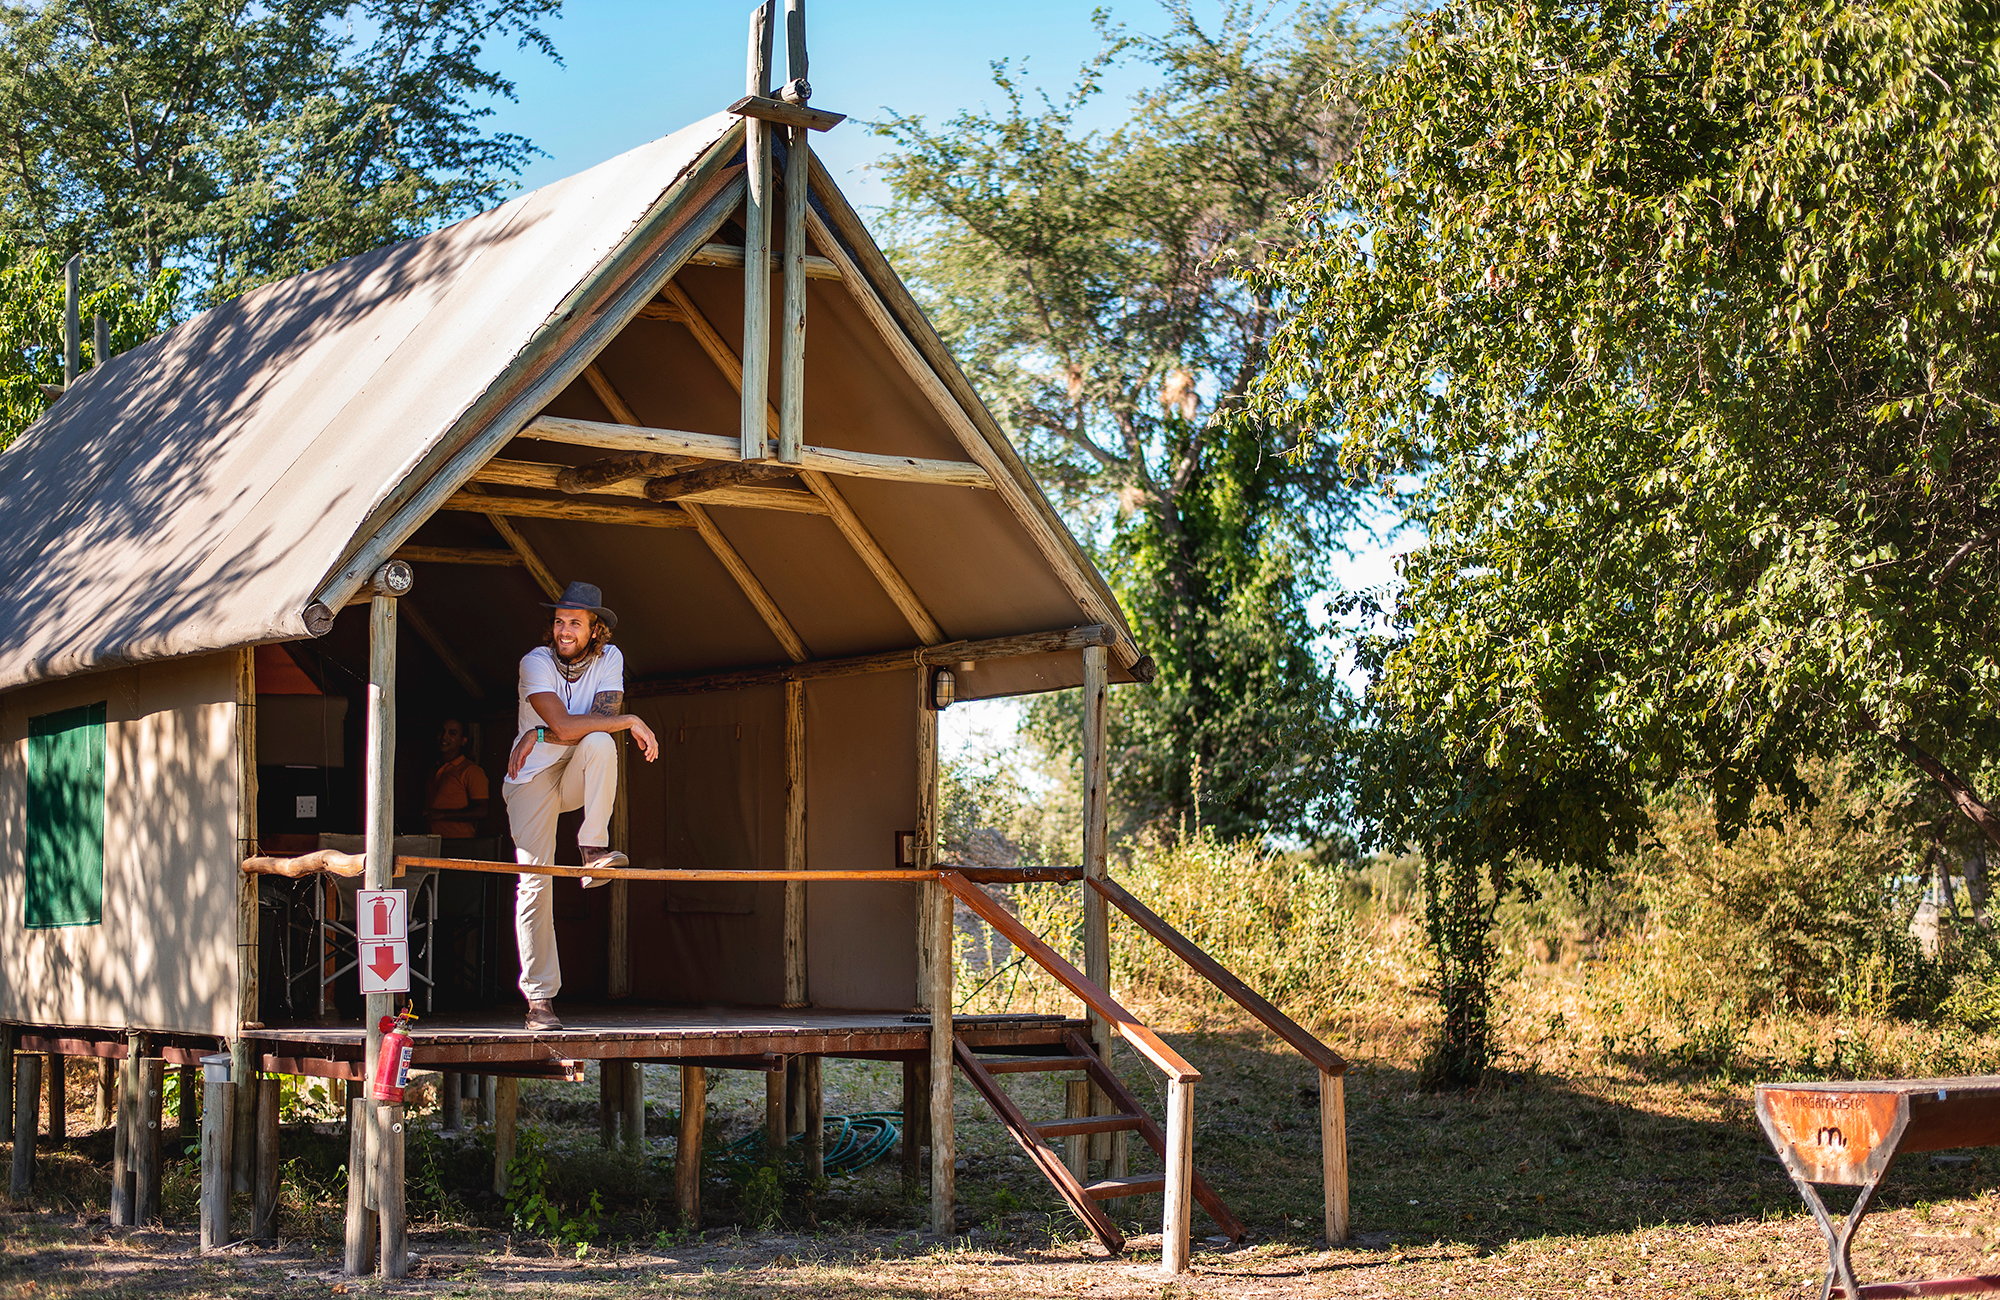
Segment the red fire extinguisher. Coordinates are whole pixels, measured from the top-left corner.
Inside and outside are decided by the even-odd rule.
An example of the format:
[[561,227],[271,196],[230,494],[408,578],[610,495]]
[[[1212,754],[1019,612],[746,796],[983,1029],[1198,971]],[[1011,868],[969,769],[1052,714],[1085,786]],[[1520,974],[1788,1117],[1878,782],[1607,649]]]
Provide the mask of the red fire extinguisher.
[[403,1102],[414,1044],[407,1031],[409,1024],[417,1018],[414,1013],[406,1008],[393,1017],[385,1016],[380,1020],[381,1039],[376,1067],[370,1090],[370,1097],[377,1102],[398,1103]]

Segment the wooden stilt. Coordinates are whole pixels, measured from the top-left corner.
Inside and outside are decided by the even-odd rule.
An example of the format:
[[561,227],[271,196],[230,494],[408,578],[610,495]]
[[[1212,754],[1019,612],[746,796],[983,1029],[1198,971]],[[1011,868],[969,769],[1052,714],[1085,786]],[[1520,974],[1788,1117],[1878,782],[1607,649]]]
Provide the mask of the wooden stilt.
[[635,1158],[644,1154],[645,1146],[646,1101],[644,1064],[639,1061],[620,1063],[625,1076],[622,1092],[624,1112],[620,1128],[625,1151]]
[[125,1057],[117,1062],[117,1090],[109,1219],[113,1226],[131,1226],[137,1223],[136,1190],[134,1178],[137,1116],[139,1111],[137,1065],[142,1056],[142,1041],[139,1035],[129,1035],[127,1041]]
[[[140,1224],[157,1223],[161,1217],[162,1165],[162,1134],[165,1061],[156,1057],[140,1057],[133,1066],[137,1084],[138,1109],[132,1128],[132,1170],[134,1222]],[[275,1116],[275,1099],[271,1108]]]
[[233,1138],[233,1114],[236,1085],[224,1076],[224,1070],[215,1068],[205,1082],[201,1122],[200,1191],[200,1244],[203,1251],[216,1250],[230,1242],[230,1188],[232,1179],[229,1146]]
[[348,1183],[344,1238],[343,1272],[350,1277],[361,1276],[373,1271],[376,1249],[376,1217],[369,1208],[370,1142],[371,1103],[359,1096],[352,1096],[348,1102],[349,1146],[347,1167]]
[[378,1180],[379,1276],[398,1280],[408,1275],[410,1262],[407,1240],[405,1181],[405,1106],[399,1103],[377,1103],[375,1107],[376,1139],[374,1178]]
[[276,1220],[280,1181],[279,1124],[280,1080],[275,1076],[264,1076],[255,1081],[258,1098],[254,1164],[255,1170],[250,1239],[270,1242],[277,1237]]
[[[806,866],[807,809],[806,796],[806,718],[803,681],[787,681],[784,685],[786,778],[783,844],[784,864],[788,870],[803,870]],[[809,1004],[807,981],[807,883],[802,881],[787,881],[784,886],[783,958],[785,987],[783,1004],[788,1007],[803,1007]]]
[[489,1127],[493,1124],[497,1108],[498,1077],[489,1074],[479,1076],[477,1080],[478,1088],[477,1100],[479,1121]]
[[463,1125],[463,1076],[456,1072],[442,1072],[439,1083],[439,1126],[443,1133],[458,1133]]
[[254,1083],[258,1072],[256,1058],[252,1045],[240,1037],[231,1044],[232,1063],[231,1071],[240,1088],[235,1113],[236,1130],[232,1142],[232,1189],[237,1193],[248,1193],[252,1191],[256,1134],[257,1092]]
[[698,1230],[701,1223],[702,1154],[706,1106],[705,1067],[683,1064],[680,1069],[680,1110],[676,1136],[675,1175],[676,1204],[681,1224],[685,1230]]
[[[237,815],[235,820],[239,862],[259,853],[257,811],[257,699],[254,649],[247,647],[238,652],[236,664],[236,710],[233,742],[236,771]],[[259,909],[259,876],[240,872],[237,887],[236,935],[237,1019],[239,1028],[254,1025],[260,1017]],[[251,1044],[239,1036],[231,1045],[231,1077],[241,1088],[234,1111],[237,1126],[229,1146],[232,1161],[231,1182],[234,1192],[251,1192],[256,1116],[253,1082],[258,1067]]]
[[800,1059],[804,1108],[803,1124],[806,1174],[812,1185],[824,1178],[824,1099],[823,1057],[809,1056]]
[[202,1072],[198,1066],[180,1066],[178,1070],[178,1080],[176,1100],[176,1127],[183,1142],[196,1131],[199,1120],[200,1106],[203,1100]]
[[765,1095],[764,1126],[766,1138],[765,1149],[767,1161],[776,1166],[784,1161],[787,1136],[786,1096],[786,1083],[789,1066],[788,1060],[786,1066],[765,1073]]
[[[954,939],[952,894],[933,882],[921,888],[919,907],[924,910],[922,946],[927,952],[924,1003],[929,1014],[928,1137],[931,1154],[931,1224],[934,1234],[948,1237],[955,1229],[955,1125],[954,1121],[953,1008]],[[932,693],[932,670],[920,665],[914,677],[917,690],[917,821],[914,840],[915,866],[928,869],[936,865],[938,849],[939,720]]]
[[1162,1230],[1162,1272],[1170,1276],[1183,1275],[1189,1267],[1190,1233],[1193,1175],[1192,1152],[1192,1102],[1194,1081],[1171,1078],[1167,1081],[1165,1180]]
[[1322,1157],[1325,1208],[1325,1236],[1329,1245],[1347,1242],[1350,1232],[1344,1076],[1322,1071],[1319,1078]]
[[617,1062],[605,1061],[600,1064],[598,1116],[601,1146],[610,1150],[616,1145],[618,1124],[623,1112],[622,1086],[624,1075]]
[[[1083,648],[1082,725],[1081,741],[1084,881],[1079,882],[1085,976],[1100,988],[1110,988],[1109,918],[1107,900],[1089,881],[1104,876],[1108,868],[1108,803],[1106,749],[1106,709],[1109,674],[1107,649],[1099,645]],[[1124,1133],[1103,1132],[1090,1137],[1091,1158],[1110,1162],[1110,1176],[1124,1176]],[[1111,1062],[1112,1030],[1106,1018],[1092,1008],[1087,1010],[1090,1038],[1101,1060]],[[1113,1114],[1110,1100],[1100,1089],[1093,1089],[1092,1114]]]
[[65,1143],[67,1136],[67,1081],[66,1058],[59,1054],[51,1054],[47,1057],[46,1076],[47,1113],[46,1134],[51,1145]]
[[116,1071],[116,1061],[101,1058],[95,1061],[95,1074],[94,1083],[95,1095],[93,1116],[94,1126],[100,1130],[108,1127],[113,1123]]
[[15,1051],[16,1031],[11,1027],[0,1027],[0,1115],[11,1117],[14,1110]]
[[506,1195],[510,1187],[509,1168],[515,1154],[518,1116],[519,1081],[511,1077],[495,1077],[493,1120],[495,1158],[493,1186],[497,1194]]
[[21,1053],[15,1057],[14,1094],[14,1128],[10,1175],[10,1195],[18,1200],[29,1195],[33,1184],[42,1062],[40,1055]]
[[[1088,1182],[1090,1134],[1076,1134],[1068,1137],[1065,1143],[1065,1162],[1072,1175],[1080,1182]],[[1087,1080],[1076,1080],[1065,1083],[1065,1118],[1083,1118],[1092,1114],[1091,1088]]]
[[929,1099],[928,1061],[904,1061],[902,1068],[902,1103],[903,1125],[901,1156],[904,1182],[913,1189],[919,1181],[922,1170],[922,1154],[927,1142],[927,1123]]

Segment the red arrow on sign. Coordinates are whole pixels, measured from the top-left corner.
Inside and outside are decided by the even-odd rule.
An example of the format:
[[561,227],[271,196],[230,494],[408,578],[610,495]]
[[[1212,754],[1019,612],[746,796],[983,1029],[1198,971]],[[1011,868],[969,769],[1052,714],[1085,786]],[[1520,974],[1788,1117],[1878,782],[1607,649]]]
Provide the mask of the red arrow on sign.
[[381,979],[386,981],[399,970],[403,962],[395,956],[396,950],[394,945],[377,946],[375,959],[369,964],[369,968]]

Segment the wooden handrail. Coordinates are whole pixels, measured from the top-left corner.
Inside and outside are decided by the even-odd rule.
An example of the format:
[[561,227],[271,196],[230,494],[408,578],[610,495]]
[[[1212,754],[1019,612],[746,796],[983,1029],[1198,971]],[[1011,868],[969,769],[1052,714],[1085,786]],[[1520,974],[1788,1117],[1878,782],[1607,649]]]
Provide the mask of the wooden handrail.
[[[824,870],[766,869],[678,869],[614,868],[591,870],[580,866],[514,863],[484,860],[403,855],[395,858],[398,874],[407,869],[453,870],[501,874],[529,874],[562,877],[590,877],[607,880],[674,881],[695,883],[855,882],[917,883],[938,880],[942,870],[926,868]],[[1081,877],[1081,867],[955,868],[969,879],[988,880],[997,883],[1072,881]]]
[[1348,1062],[1220,964],[1214,958],[1118,884],[1103,876],[1090,879],[1089,883],[1155,939],[1203,977],[1259,1020],[1263,1025],[1326,1074],[1341,1075],[1349,1068]]
[[1134,1049],[1172,1079],[1189,1082],[1200,1079],[1200,1073],[1109,994],[1013,917],[995,898],[960,871],[946,870],[939,872],[938,880],[985,922],[1117,1028]]

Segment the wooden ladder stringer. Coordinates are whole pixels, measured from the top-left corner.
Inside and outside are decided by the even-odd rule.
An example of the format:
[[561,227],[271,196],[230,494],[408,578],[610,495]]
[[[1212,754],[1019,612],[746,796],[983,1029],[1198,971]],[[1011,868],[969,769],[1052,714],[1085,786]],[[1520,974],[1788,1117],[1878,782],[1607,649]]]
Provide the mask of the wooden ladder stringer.
[[[1076,1214],[1081,1217],[1104,1247],[1115,1254],[1123,1251],[1126,1242],[1122,1234],[1091,1197],[1085,1186],[1076,1179],[1060,1156],[999,1085],[983,1061],[961,1040],[954,1040],[954,1055],[961,1069],[993,1109],[1004,1127]],[[1039,1071],[1088,1069],[1084,1060],[1073,1058],[1050,1058],[1027,1067]]]
[[[1123,1083],[1109,1065],[1098,1057],[1087,1040],[1073,1032],[1065,1034],[1067,1047],[1087,1060],[1084,1070],[1095,1086],[1100,1089],[1118,1111],[1137,1117],[1136,1130],[1164,1163],[1166,1150],[1165,1136],[1146,1110],[1143,1104]],[[1193,1174],[1192,1189],[1194,1197],[1215,1223],[1232,1242],[1242,1242],[1248,1234],[1246,1229],[1197,1169]]]

